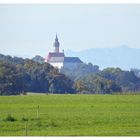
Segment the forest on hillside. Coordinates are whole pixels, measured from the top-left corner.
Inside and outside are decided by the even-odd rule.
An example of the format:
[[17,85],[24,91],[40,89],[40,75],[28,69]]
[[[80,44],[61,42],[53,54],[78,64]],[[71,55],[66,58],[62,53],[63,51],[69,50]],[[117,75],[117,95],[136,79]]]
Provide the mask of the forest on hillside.
[[10,95],[25,94],[26,92],[47,93],[59,93],[63,94],[70,93],[83,93],[96,94],[94,93],[103,94],[111,94],[115,92],[140,92],[140,78],[138,69],[132,69],[129,71],[125,71],[118,68],[107,68],[101,71],[98,66],[90,63],[86,64],[85,63],[81,64],[73,69],[74,70],[63,68],[60,71],[49,64],[44,62],[42,58],[38,56],[32,59],[25,59],[17,57],[13,57],[0,54],[0,95]]
[[72,81],[63,74],[58,72],[59,71],[50,65],[51,64],[45,63],[39,63],[29,59],[23,59],[21,58],[8,56],[0,55],[0,94],[2,95],[6,95],[19,94],[29,92],[56,93],[72,93],[74,92],[72,87],[73,83]]
[[97,65],[92,65],[91,63],[87,64],[83,63],[76,67],[72,70],[63,68],[62,71],[62,72],[72,80],[74,81],[74,88],[77,92],[82,93],[99,93],[103,94],[106,93],[110,94],[114,92],[139,92],[140,90],[140,70],[135,68],[136,69],[132,69],[129,71],[125,71],[119,68],[106,68],[102,70],[101,71]]

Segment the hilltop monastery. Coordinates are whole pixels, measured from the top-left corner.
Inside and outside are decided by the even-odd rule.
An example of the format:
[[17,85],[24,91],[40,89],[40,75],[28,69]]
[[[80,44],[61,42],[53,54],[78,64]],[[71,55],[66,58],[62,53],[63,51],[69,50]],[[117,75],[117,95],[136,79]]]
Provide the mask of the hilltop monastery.
[[66,57],[64,53],[64,49],[62,52],[59,51],[60,43],[59,43],[57,35],[56,36],[53,46],[54,46],[54,52],[49,52],[47,57],[45,58],[45,62],[47,62],[54,66],[54,67],[58,67],[56,68],[61,69],[62,67],[71,69],[77,66],[82,63],[84,63],[77,57]]

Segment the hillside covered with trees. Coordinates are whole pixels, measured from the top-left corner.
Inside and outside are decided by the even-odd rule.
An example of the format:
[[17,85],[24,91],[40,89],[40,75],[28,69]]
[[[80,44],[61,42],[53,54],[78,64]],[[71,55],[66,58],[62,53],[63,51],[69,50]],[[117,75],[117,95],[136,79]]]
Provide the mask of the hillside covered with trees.
[[101,71],[97,65],[92,65],[92,63],[90,63],[86,64],[84,63],[79,65],[72,70],[73,69],[68,69],[62,68],[61,71],[63,73],[67,76],[72,80],[74,81],[74,89],[75,89],[77,93],[100,93],[104,94],[105,93],[122,92],[136,92],[140,91],[140,81],[139,70],[137,69],[131,69],[130,71],[126,71],[122,70],[119,68],[107,68],[102,70]]
[[28,92],[56,93],[73,93],[74,91],[73,87],[72,89],[73,83],[73,82],[63,74],[59,73],[58,70],[51,66],[50,64],[46,63],[39,63],[29,59],[24,59],[15,57],[0,55],[0,95],[10,95],[23,93]]
[[82,93],[80,92],[87,93],[102,93],[102,94],[106,93],[110,94],[114,92],[136,92],[140,91],[140,78],[139,78],[135,75],[133,71],[124,71],[119,68],[107,68],[102,71],[100,71],[97,73],[90,74],[84,77],[83,78],[76,81],[75,82],[75,87],[76,91]]
[[67,69],[63,68],[60,72],[55,68],[49,64],[42,61],[44,60],[39,56],[35,57],[32,59],[23,59],[23,58],[7,56],[0,54],[0,95],[14,95],[28,92],[45,93],[83,93],[96,94],[94,93],[103,94],[111,94],[114,92],[139,92],[140,90],[140,78],[138,74],[140,72],[136,69],[132,69],[131,71],[126,71],[122,70],[119,68],[107,68],[101,71],[97,65],[92,65],[91,63],[87,64],[84,63],[76,67],[72,70]]

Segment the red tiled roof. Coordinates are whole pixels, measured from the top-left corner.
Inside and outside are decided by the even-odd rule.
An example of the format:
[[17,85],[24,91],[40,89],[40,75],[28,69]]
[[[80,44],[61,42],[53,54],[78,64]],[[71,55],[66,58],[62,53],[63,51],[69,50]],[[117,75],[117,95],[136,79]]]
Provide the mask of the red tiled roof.
[[47,57],[46,59],[48,62],[51,58],[52,57],[64,57],[64,53],[60,53],[50,52]]
[[64,57],[64,53],[57,53],[51,52],[47,55],[50,57]]

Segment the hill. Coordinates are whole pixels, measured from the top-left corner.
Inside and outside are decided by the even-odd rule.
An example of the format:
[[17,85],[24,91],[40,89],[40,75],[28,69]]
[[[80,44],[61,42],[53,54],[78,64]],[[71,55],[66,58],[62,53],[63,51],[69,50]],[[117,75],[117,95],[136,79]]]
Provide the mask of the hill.
[[39,63],[34,61],[30,59],[24,59],[16,57],[7,56],[0,54],[0,95],[8,95],[19,94],[29,92],[35,92],[54,93],[73,93],[73,87],[72,89],[73,83],[73,82],[63,74],[61,73],[59,73],[58,69],[54,68],[54,67],[47,63]]
[[55,93],[87,93],[94,94],[98,93],[103,94],[111,94],[114,92],[139,92],[140,90],[140,84],[139,69],[134,69],[130,71],[125,71],[119,68],[107,68],[103,70],[100,70],[98,66],[91,63],[86,64],[84,63],[72,69],[68,69],[64,68],[59,71],[48,63],[44,63],[42,57],[40,56],[36,56],[33,60],[29,59],[25,59],[16,57],[7,56],[0,54],[0,95],[8,95],[19,94],[27,92],[32,92]]

